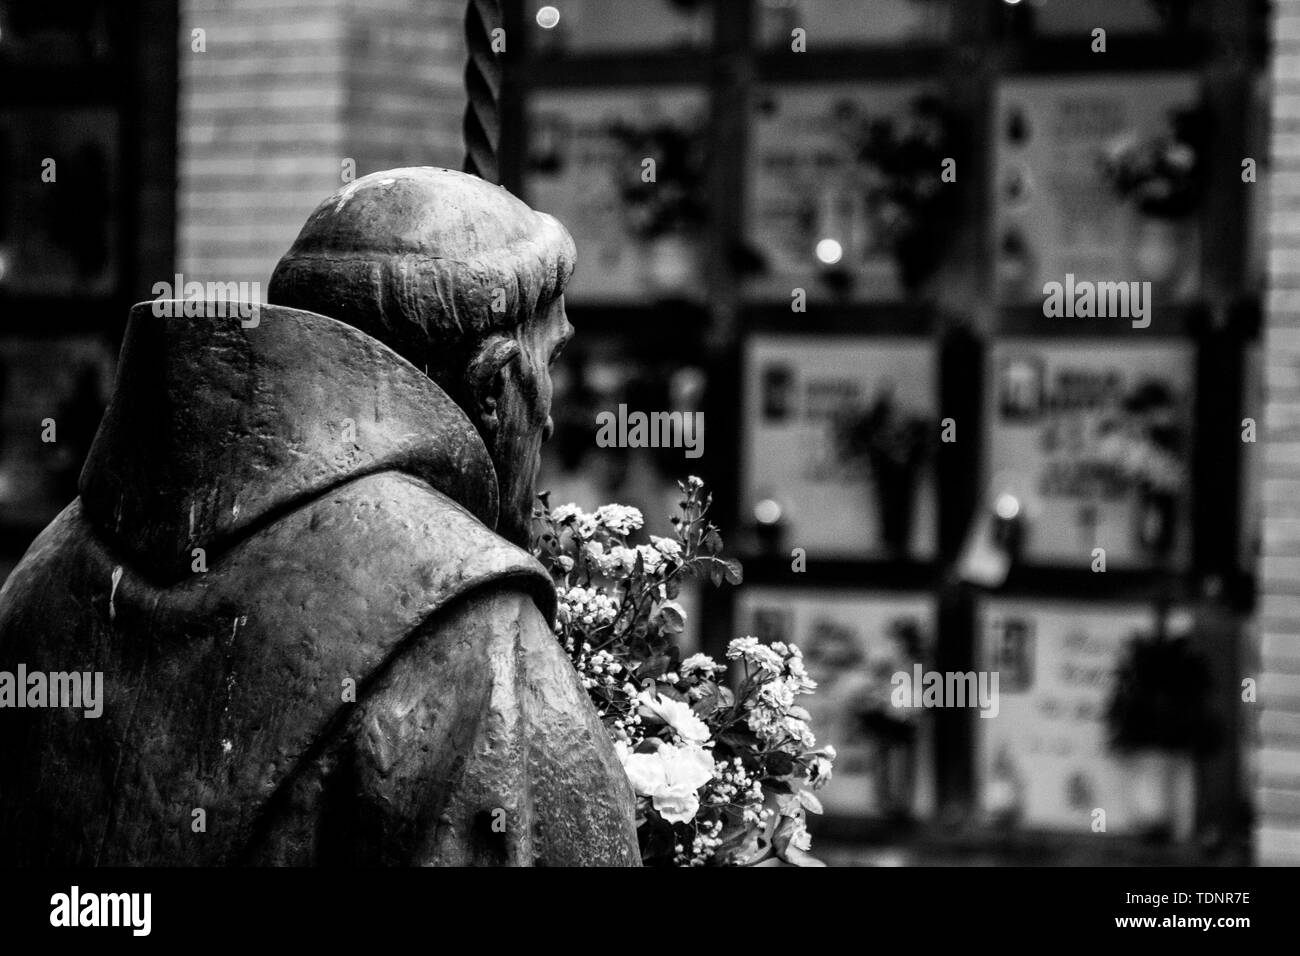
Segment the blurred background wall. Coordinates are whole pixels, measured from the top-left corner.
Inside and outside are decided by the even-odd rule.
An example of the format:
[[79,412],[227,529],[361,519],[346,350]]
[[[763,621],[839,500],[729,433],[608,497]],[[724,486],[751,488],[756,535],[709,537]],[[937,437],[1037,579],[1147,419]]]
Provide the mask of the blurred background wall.
[[1263,475],[1263,545],[1259,623],[1262,639],[1262,665],[1259,772],[1256,794],[1260,814],[1255,839],[1260,863],[1300,865],[1300,521],[1300,355],[1300,3],[1286,0],[1275,4],[1272,21],[1273,52],[1272,156],[1276,179],[1271,202],[1267,330],[1265,338],[1267,409]]
[[[407,165],[442,165],[458,169],[463,156],[459,123],[465,99],[463,80],[463,4],[449,0],[376,0],[362,4],[333,0],[182,0],[180,20],[180,81],[177,195],[177,270],[200,281],[269,281],[270,269],[289,246],[316,203],[348,180],[372,171]],[[204,31],[207,52],[195,51],[195,29]]]

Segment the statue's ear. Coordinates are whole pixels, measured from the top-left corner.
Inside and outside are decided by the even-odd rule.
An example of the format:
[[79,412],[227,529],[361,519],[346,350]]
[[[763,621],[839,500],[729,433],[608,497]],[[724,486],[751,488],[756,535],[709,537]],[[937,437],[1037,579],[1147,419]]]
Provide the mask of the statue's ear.
[[501,335],[493,335],[484,342],[470,362],[467,371],[467,381],[474,406],[473,411],[489,431],[495,432],[498,426],[498,407],[503,396],[506,383],[505,371],[520,355],[520,346],[514,338]]

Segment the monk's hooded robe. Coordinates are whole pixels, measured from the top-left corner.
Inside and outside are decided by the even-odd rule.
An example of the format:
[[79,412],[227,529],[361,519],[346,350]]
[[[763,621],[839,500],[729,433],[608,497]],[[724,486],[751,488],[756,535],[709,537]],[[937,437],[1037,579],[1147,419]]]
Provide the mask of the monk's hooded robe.
[[80,478],[80,495],[41,533],[0,591],[0,671],[103,672],[102,716],[69,706],[0,709],[0,864],[637,865],[632,793],[614,750],[552,630],[556,592],[539,563],[495,533],[498,482],[487,449],[466,415],[434,382],[377,340],[330,318],[290,308],[262,306],[256,326],[235,318],[157,317],[150,302],[131,313],[113,396]]

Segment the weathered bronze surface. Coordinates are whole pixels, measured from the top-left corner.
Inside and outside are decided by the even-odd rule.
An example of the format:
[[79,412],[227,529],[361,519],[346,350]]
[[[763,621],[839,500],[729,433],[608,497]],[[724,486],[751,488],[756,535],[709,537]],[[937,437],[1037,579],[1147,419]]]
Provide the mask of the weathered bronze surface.
[[[270,293],[303,304],[312,267],[373,268],[370,285],[319,286],[322,309],[343,293],[354,313],[351,324],[298,308],[265,305],[255,328],[232,318],[158,318],[146,302],[132,311],[113,398],[82,474],[80,496],[41,534],[0,592],[0,670],[104,672],[103,716],[53,707],[0,710],[0,864],[638,864],[632,794],[616,755],[550,628],[555,592],[540,565],[495,529],[520,537],[541,441],[549,428],[549,359],[569,330],[559,295],[572,264],[568,234],[497,188],[446,170],[399,170],[359,180],[320,207],[278,272]],[[437,382],[380,340],[438,356]],[[492,281],[515,274],[505,312],[493,311]],[[368,292],[388,328],[360,329]],[[392,299],[387,275],[405,276],[405,292]],[[379,214],[346,219],[351,201]]]

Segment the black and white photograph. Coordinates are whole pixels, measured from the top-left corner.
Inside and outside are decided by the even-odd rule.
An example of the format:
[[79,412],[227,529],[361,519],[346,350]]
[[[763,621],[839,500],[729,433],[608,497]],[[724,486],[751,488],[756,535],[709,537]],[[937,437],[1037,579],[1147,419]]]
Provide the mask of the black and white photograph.
[[[529,896],[546,920],[579,906],[659,922],[683,908],[717,930],[785,920],[846,932],[864,920],[907,943],[948,905],[954,928],[998,912],[998,941],[1189,939],[1230,948],[1284,922],[1282,880],[1300,864],[1300,0],[0,0],[0,881],[0,931],[57,941],[291,939],[286,913],[330,943],[332,913],[386,911],[384,931],[415,933],[428,902],[493,921],[484,893]],[[788,874],[774,909],[734,874],[649,876],[617,890],[605,868],[734,870],[753,867],[857,872]],[[512,885],[501,868],[567,872]]]

